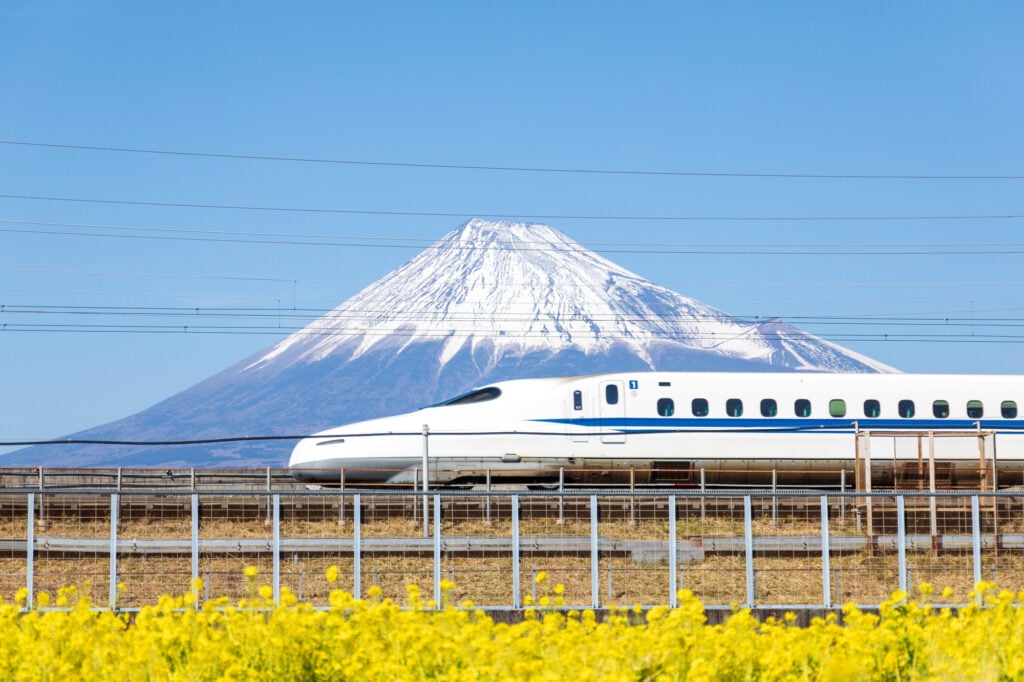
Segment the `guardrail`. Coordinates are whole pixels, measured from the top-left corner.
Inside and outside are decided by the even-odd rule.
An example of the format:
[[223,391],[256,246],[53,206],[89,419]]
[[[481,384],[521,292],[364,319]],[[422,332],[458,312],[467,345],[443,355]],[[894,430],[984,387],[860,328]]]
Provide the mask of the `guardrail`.
[[[492,609],[518,609],[543,598],[558,584],[567,603],[574,608],[675,604],[680,588],[691,589],[708,607],[833,608],[849,600],[869,608],[898,588],[913,593],[921,581],[956,590],[949,603],[964,603],[972,586],[984,578],[1014,590],[1024,589],[1024,497],[1015,492],[823,494],[809,492],[523,491],[403,491],[301,490],[274,492],[142,490],[99,492],[87,490],[18,490],[0,489],[0,592],[9,598],[19,587],[28,587],[28,605],[38,604],[39,592],[79,583],[98,605],[128,610],[153,602],[161,593],[187,593],[194,579],[202,579],[201,600],[213,596],[246,597],[256,589],[242,574],[246,565],[258,567],[256,582],[271,585],[276,599],[285,588],[317,606],[326,608],[330,589],[341,588],[363,597],[374,584],[384,596],[404,602],[406,585],[414,583],[440,604],[444,579],[454,582],[454,598]],[[339,582],[330,584],[325,575],[329,566],[339,567]]]

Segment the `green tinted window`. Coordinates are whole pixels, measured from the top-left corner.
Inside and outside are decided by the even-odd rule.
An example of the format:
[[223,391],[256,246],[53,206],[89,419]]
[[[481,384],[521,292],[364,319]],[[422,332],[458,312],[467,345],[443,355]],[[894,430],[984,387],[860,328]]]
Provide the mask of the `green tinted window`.
[[838,418],[845,417],[847,409],[845,400],[839,399],[832,399],[829,403],[829,413],[831,417]]

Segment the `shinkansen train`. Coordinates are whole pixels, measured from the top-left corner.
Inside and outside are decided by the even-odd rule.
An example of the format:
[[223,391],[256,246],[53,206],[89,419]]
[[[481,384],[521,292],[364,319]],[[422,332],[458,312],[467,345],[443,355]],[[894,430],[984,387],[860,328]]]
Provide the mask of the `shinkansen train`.
[[411,483],[420,479],[425,463],[430,484],[479,481],[485,472],[495,480],[565,481],[569,483],[636,483],[695,484],[698,474],[706,483],[836,483],[840,471],[857,472],[865,485],[884,486],[927,475],[941,486],[974,485],[1020,485],[1024,474],[1024,377],[1003,375],[631,372],[573,377],[515,380],[490,384],[418,411],[336,427],[298,442],[288,464],[296,479],[337,484],[340,471],[348,483]]

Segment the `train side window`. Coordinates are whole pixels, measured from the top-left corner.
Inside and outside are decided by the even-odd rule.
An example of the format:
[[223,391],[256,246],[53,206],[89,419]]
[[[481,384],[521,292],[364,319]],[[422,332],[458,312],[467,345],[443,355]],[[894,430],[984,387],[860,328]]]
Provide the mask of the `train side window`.
[[773,417],[777,416],[777,402],[773,399],[762,399],[760,403],[760,412],[763,417]]
[[470,404],[488,401],[496,399],[501,396],[501,391],[498,387],[492,386],[471,391],[457,396],[432,406],[433,407],[452,406]]
[[706,417],[709,413],[709,404],[707,400],[703,398],[695,398],[692,400],[691,407],[693,416],[700,417]]
[[864,416],[868,418],[878,418],[880,415],[880,401],[873,399],[864,400]]
[[1003,401],[1001,404],[1001,416],[1006,419],[1012,419],[1017,418],[1018,412],[1017,403],[1014,401]]
[[742,399],[733,398],[726,401],[726,411],[728,416],[735,417],[740,417],[743,413]]
[[576,390],[573,394],[573,409],[576,411],[582,411],[583,407],[582,391]]
[[670,398],[660,398],[657,403],[657,411],[660,416],[669,417],[674,416],[674,401]]
[[968,418],[978,419],[982,417],[984,413],[983,403],[979,400],[971,400],[967,402],[967,414]]
[[829,403],[829,413],[831,417],[838,418],[845,417],[847,409],[845,400],[841,399],[832,399]]
[[611,383],[606,385],[605,392],[606,403],[609,405],[616,405],[619,401],[619,393],[618,384]]
[[809,417],[811,414],[811,404],[809,400],[805,399],[797,399],[794,404],[794,410],[797,417]]
[[912,418],[915,414],[915,405],[913,400],[904,399],[899,401],[898,406],[898,413],[901,418]]
[[935,400],[933,403],[933,416],[936,418],[949,418],[949,405],[948,401],[942,400]]

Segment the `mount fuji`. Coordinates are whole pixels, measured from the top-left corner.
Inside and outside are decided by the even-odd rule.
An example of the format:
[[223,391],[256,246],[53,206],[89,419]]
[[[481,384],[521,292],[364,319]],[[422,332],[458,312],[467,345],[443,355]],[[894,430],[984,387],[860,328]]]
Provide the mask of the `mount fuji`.
[[[223,438],[237,436],[310,433],[346,423],[413,410],[483,384],[507,379],[634,370],[896,372],[893,368],[776,320],[764,322],[741,320],[648,281],[624,269],[546,225],[473,219],[300,331],[188,389],[134,415],[76,434],[70,438],[147,441]],[[285,466],[292,441],[263,441],[209,445],[147,446],[68,445],[30,447],[0,458],[2,465],[214,467]]]

